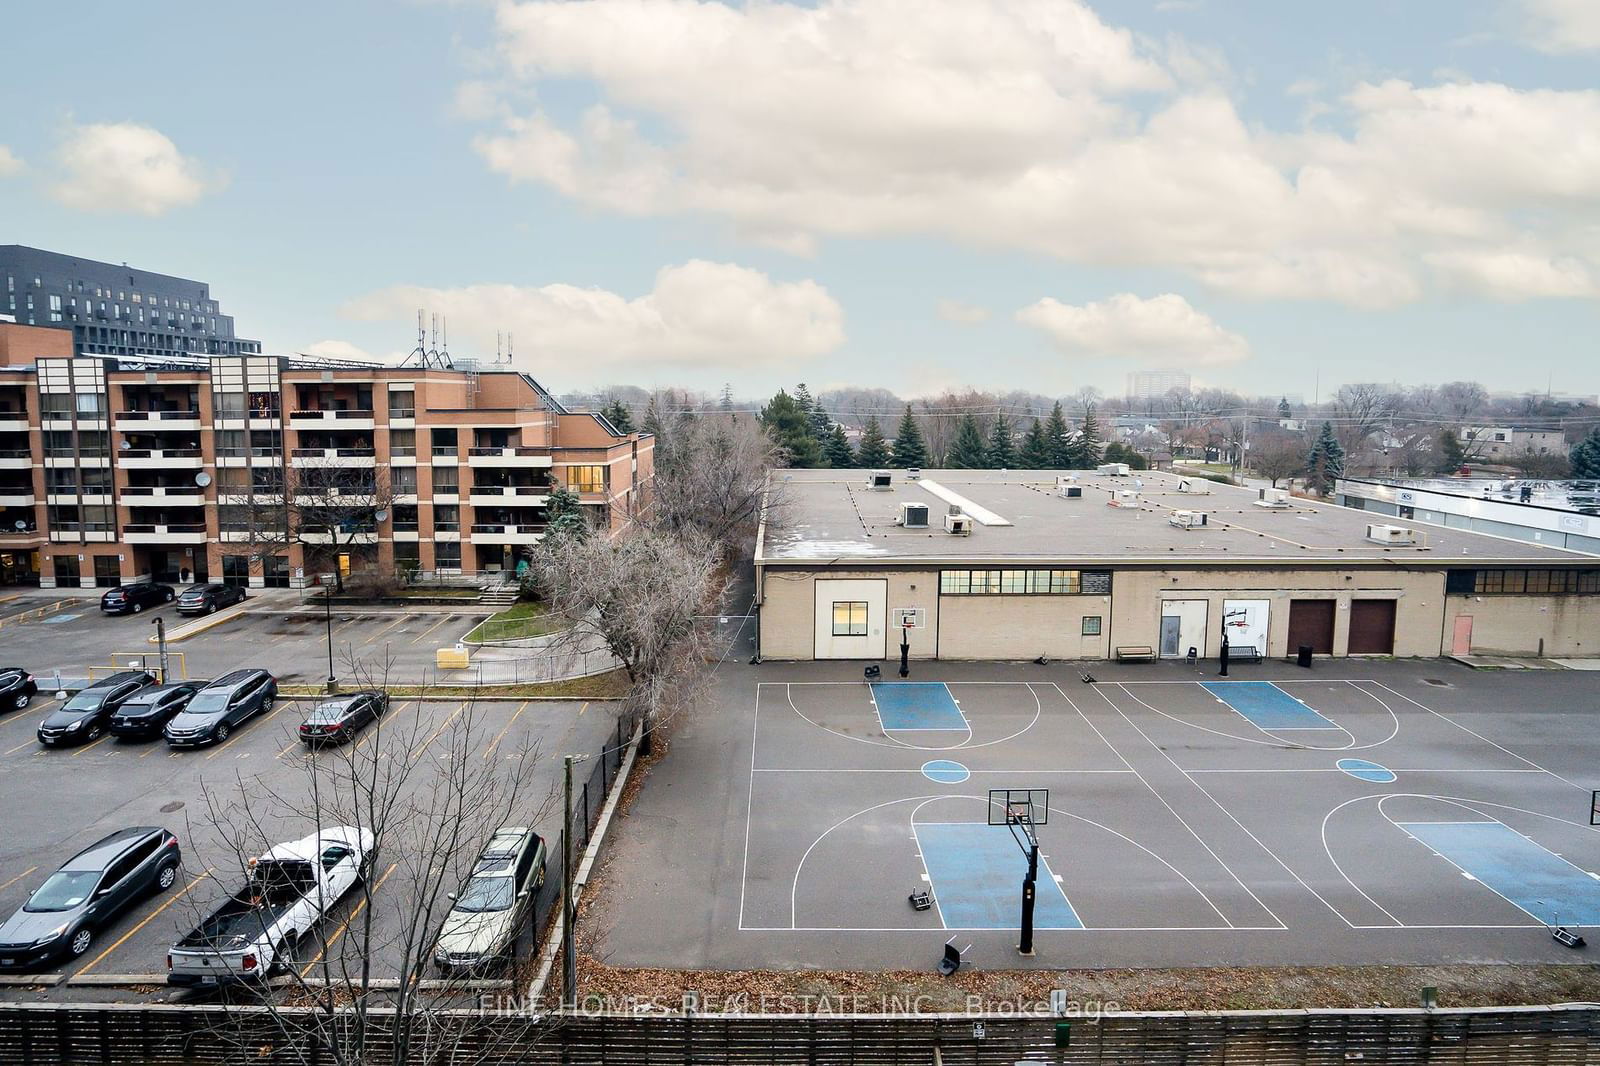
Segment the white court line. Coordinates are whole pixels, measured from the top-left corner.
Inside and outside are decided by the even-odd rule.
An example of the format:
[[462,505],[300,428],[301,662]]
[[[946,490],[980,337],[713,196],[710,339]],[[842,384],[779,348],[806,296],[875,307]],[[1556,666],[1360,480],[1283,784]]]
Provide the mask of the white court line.
[[[1333,687],[1339,684],[1349,684],[1357,682],[1368,683],[1379,683],[1370,679],[1308,678],[1296,678],[1292,679],[1257,679],[1261,682],[1277,685],[1290,684],[1321,684]],[[1193,685],[1207,683],[1190,680],[1120,680],[1111,679],[1100,683],[1122,685]],[[1228,682],[1212,682],[1222,684],[1251,682]]]
[[749,859],[749,848],[753,815],[753,797],[755,774],[755,766],[759,733],[759,720],[760,694],[758,689],[756,696],[752,729],[752,744],[750,760],[751,768],[747,798],[746,823],[741,881],[739,920],[739,926],[743,927]]
[[[910,744],[885,735],[883,741],[864,736],[858,737],[837,731],[810,718],[798,709],[794,702],[787,683],[761,683],[766,684],[781,684],[785,689],[785,697],[792,712],[813,727],[846,740],[870,746],[918,751],[941,752],[978,749],[1005,743],[1030,730],[1040,720],[1042,709],[1036,693],[1028,686],[1030,694],[1034,695],[1036,705],[1034,718],[1020,729],[1004,737],[977,743],[966,743],[939,746]],[[814,684],[846,684],[857,686],[863,682],[836,682]],[[1013,686],[1025,683],[1013,682],[1004,682]]]
[[1409,825],[1480,825],[1484,824],[1495,825],[1504,824],[1495,819],[1466,820],[1462,819],[1454,820],[1439,820],[1409,819],[1402,823],[1389,819],[1392,824],[1402,827]]
[[[832,773],[855,774],[922,774],[921,768],[901,769],[869,768],[809,768],[755,767],[754,773]],[[1061,775],[1070,774],[1127,774],[1133,771],[1126,769],[1033,769],[1027,770],[973,769],[969,768],[968,772],[973,775],[984,774],[1002,774],[1006,775],[1039,774]],[[1532,773],[1537,771],[1515,771]]]
[[[1287,741],[1282,738],[1274,737],[1261,727],[1250,724],[1269,739],[1239,736],[1180,718],[1152,705],[1128,690],[1127,685],[1132,683],[1114,682],[1101,682],[1102,685],[1116,684],[1129,698],[1154,713],[1181,725],[1235,741],[1273,748],[1281,748]],[[1399,726],[1398,717],[1390,707],[1375,695],[1355,687],[1355,691],[1360,692],[1377,702],[1389,713],[1393,724],[1390,734],[1382,740],[1365,744],[1356,744],[1354,735],[1343,727],[1338,727],[1350,737],[1350,744],[1337,746],[1299,745],[1307,750],[1341,752],[1365,750],[1386,744],[1398,734]],[[1140,682],[1144,684],[1167,684],[1202,685],[1202,682]]]
[[[1317,773],[1350,774],[1352,772],[1335,767],[1286,767],[1282,768],[1204,768],[1188,769],[1187,773],[1282,774]],[[1544,774],[1544,770],[1523,768],[1410,768],[1385,766],[1384,769],[1394,773],[1475,774]]]
[[[1255,894],[1210,847],[1153,786],[1140,774],[1131,765],[1118,749],[1112,744],[1074,701],[1056,683],[1050,683],[1058,693],[1089,726],[1109,749],[1113,751],[1134,775],[1170,812],[1223,868],[1281,927],[1285,923],[1263,902]],[[1197,886],[1192,886],[1225,923],[1232,925],[1231,921],[1209,897]]]
[[1548,769],[1455,721],[1447,715],[1423,704],[1379,682],[1371,681],[1366,683],[1373,684],[1440,718],[1455,727],[1513,757],[1571,786],[1587,792],[1592,790]]
[[922,848],[916,822],[914,808],[910,820],[910,826],[919,861],[924,871],[924,879],[927,883],[933,900],[935,909],[942,929],[949,931],[949,927],[944,918],[940,901],[940,894],[931,876],[931,871]]
[[[1117,927],[1040,927],[1040,932],[1056,932],[1074,935],[1089,933],[1143,932],[1219,932],[1238,933],[1261,932],[1287,932],[1285,926],[1121,926]],[[742,932],[792,933],[831,932],[892,933],[929,932],[928,927],[903,926],[862,927],[858,926],[832,926],[780,927],[739,927]],[[1004,933],[1008,930],[991,927],[946,927],[946,931],[978,933]],[[1475,927],[1470,926],[1438,928],[1526,928],[1524,925]],[[1375,928],[1391,929],[1394,927],[1384,926]]]

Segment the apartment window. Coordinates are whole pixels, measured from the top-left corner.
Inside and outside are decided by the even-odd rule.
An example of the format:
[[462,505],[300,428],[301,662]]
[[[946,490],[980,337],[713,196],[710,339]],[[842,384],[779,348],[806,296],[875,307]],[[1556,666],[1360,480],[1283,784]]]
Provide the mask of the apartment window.
[[[415,495],[417,491],[416,467],[393,467],[390,471],[390,475],[393,493],[399,495]],[[450,472],[453,474],[457,472],[453,468]]]
[[459,490],[458,468],[454,467],[437,467],[432,467],[432,489],[435,494],[456,494]]
[[104,393],[92,392],[78,392],[76,396],[76,409],[80,417],[91,418],[97,418],[104,417],[107,408],[106,397]]
[[110,436],[108,432],[102,431],[95,432],[79,431],[77,445],[78,454],[85,457],[104,457],[110,455]]
[[78,471],[74,468],[53,468],[46,468],[45,475],[47,492],[51,494],[77,494],[77,475]]
[[457,431],[454,427],[445,429],[435,429],[430,431],[432,453],[436,455],[457,455]]
[[416,430],[390,430],[390,456],[414,456],[416,452]]
[[277,495],[284,492],[285,478],[283,470],[277,467],[264,467],[252,466],[250,470],[252,491],[257,495]]
[[113,531],[115,527],[113,506],[106,504],[85,505],[82,509],[85,530],[99,532]]
[[568,467],[568,487],[580,493],[600,493],[605,491],[606,469],[603,465],[578,465]]
[[[1478,594],[1526,594],[1555,595],[1600,593],[1600,570],[1534,569],[1530,570],[1476,570],[1473,591]],[[1449,591],[1457,592],[1457,582],[1451,580]]]
[[393,530],[401,532],[416,532],[419,528],[418,506],[414,505],[396,505],[392,510]]
[[216,394],[216,417],[223,418],[245,418],[246,404],[246,396],[241,392],[226,392]]
[[434,531],[439,532],[454,532],[459,531],[459,507],[455,505],[437,505],[433,508],[434,516]]
[[439,569],[459,569],[461,565],[461,548],[459,540],[448,542],[436,542],[434,546],[435,550],[435,566]]
[[221,467],[216,470],[216,480],[219,495],[243,495],[249,493],[249,483],[250,471],[243,467]]
[[251,430],[249,436],[252,455],[265,456],[277,456],[282,454],[282,430]]
[[136,304],[141,303],[141,294],[134,292],[131,296],[131,301]]
[[415,397],[413,391],[395,391],[391,390],[388,394],[389,412],[391,418],[412,418],[415,414]]
[[76,453],[72,431],[56,430],[43,431],[42,438],[44,453],[47,457],[70,457]]
[[867,616],[868,606],[866,601],[835,601],[832,605],[832,636],[865,636],[867,632]]
[[53,311],[62,311],[62,299],[60,295],[52,294],[48,297],[49,303],[49,309]]
[[1097,636],[1102,634],[1102,616],[1084,616],[1082,620],[1081,634],[1085,636]]
[[217,455],[225,457],[241,457],[247,454],[246,449],[246,435],[244,430],[221,430],[216,433]]
[[250,513],[250,508],[242,505],[222,505],[217,508],[219,531],[246,533],[251,530]]
[[82,491],[86,494],[107,494],[111,492],[111,482],[110,469],[103,467],[85,467],[80,472]]

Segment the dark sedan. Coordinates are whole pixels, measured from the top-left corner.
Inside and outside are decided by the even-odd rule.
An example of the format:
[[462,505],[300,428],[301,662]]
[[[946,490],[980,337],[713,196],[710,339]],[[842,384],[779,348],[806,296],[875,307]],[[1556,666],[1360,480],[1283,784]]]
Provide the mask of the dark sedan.
[[243,601],[246,597],[245,588],[217,583],[192,585],[178,597],[176,609],[181,614],[210,614],[220,609]]
[[144,671],[122,671],[111,675],[72,696],[60,707],[50,713],[38,726],[37,737],[42,744],[49,746],[82,743],[97,739],[109,726],[113,716],[130,697],[155,683],[153,676]]
[[146,738],[159,735],[168,721],[188,706],[193,697],[204,685],[205,681],[185,681],[162,686],[147,688],[137,692],[123,703],[110,720],[110,731],[119,737]]
[[35,678],[25,669],[18,667],[0,667],[0,710],[20,710],[29,706],[37,692],[37,684]]
[[384,691],[368,690],[318,703],[299,728],[299,737],[309,747],[325,744],[347,743],[360,728],[377,719],[387,709],[388,697]]
[[101,598],[100,610],[105,614],[140,613],[147,607],[153,607],[172,602],[177,595],[171,586],[152,583],[136,583],[109,589]]
[[149,895],[169,889],[175,882],[182,857],[177,836],[160,827],[133,827],[114,832],[74,856],[42,884],[19,909],[0,925],[0,970],[37,971],[59,957],[79,958],[89,950],[100,930],[126,908]]

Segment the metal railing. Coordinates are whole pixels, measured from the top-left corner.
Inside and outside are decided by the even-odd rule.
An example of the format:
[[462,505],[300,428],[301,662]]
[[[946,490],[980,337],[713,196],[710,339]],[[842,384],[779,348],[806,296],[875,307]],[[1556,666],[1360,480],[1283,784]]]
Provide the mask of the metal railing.
[[547,496],[552,490],[554,486],[546,485],[506,485],[502,486],[488,485],[473,485],[469,491],[472,496],[506,496],[513,497],[530,496]]
[[474,523],[471,527],[471,533],[539,534],[546,531],[546,524],[486,523]]
[[301,409],[291,411],[290,416],[291,420],[299,419],[322,420],[329,418],[340,419],[374,419],[375,412],[371,409]]
[[205,533],[208,527],[203,523],[196,524],[124,524],[123,533],[148,534],[162,533],[173,534],[184,534]]
[[505,446],[499,447],[475,446],[468,449],[469,456],[518,456],[523,457],[547,455],[550,451],[545,448],[521,446]]
[[197,410],[130,410],[116,412],[115,416],[116,420],[153,420],[157,421],[170,420],[198,420],[201,413]]
[[199,448],[184,448],[144,449],[134,448],[122,450],[117,453],[122,458],[199,458],[203,455]]

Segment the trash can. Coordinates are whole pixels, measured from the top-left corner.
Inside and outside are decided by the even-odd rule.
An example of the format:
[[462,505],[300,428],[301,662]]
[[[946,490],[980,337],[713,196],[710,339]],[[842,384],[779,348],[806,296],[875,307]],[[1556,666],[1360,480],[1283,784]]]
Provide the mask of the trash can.
[[1312,664],[1313,648],[1311,645],[1300,644],[1297,650],[1297,664],[1301,667],[1306,668],[1310,668]]

